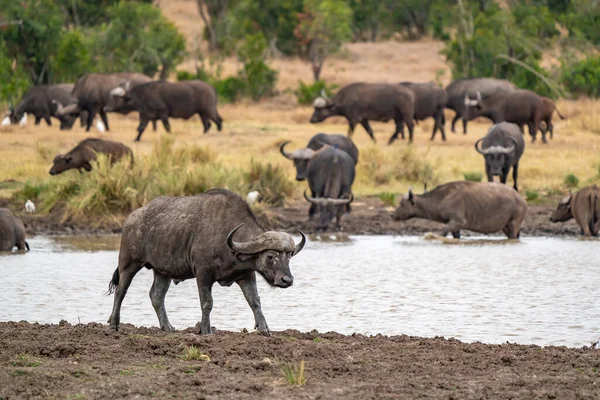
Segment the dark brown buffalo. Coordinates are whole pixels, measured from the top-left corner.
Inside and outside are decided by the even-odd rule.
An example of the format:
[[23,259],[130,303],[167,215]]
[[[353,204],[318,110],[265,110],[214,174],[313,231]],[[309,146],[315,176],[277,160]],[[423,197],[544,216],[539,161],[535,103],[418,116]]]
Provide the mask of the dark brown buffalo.
[[[107,131],[109,129],[108,120],[105,112],[104,107],[111,102],[111,90],[122,84],[133,87],[142,83],[153,81],[150,77],[140,73],[133,73],[125,72],[123,73],[93,73],[87,74],[80,78],[76,83],[71,94],[71,98],[67,106],[63,107],[58,104],[57,115],[61,115],[78,114],[84,110],[88,113],[87,118],[86,131],[89,131],[98,112]],[[123,110],[125,114],[132,110]]]
[[[535,142],[538,129],[539,129],[542,112],[542,98],[533,92],[528,90],[519,90],[511,93],[497,93],[484,100],[480,92],[475,93],[474,98],[469,98],[467,107],[463,118],[467,120],[471,120],[481,116],[489,119],[495,124],[502,122],[511,122],[517,124],[524,133],[524,125],[527,125],[533,142]],[[543,135],[543,142],[546,143],[545,135]]]
[[25,228],[21,220],[17,217],[8,209],[4,208],[0,208],[0,252],[11,252],[15,246],[20,250],[30,250],[29,246],[25,239],[26,237]]
[[293,161],[296,168],[296,180],[301,181],[305,179],[309,162],[319,149],[323,148],[324,145],[330,145],[338,148],[344,151],[353,159],[355,164],[358,162],[359,153],[358,149],[351,139],[346,136],[337,134],[330,134],[318,133],[311,138],[306,147],[289,152],[285,151],[285,146],[292,142],[288,141],[281,144],[280,149],[281,154],[288,159]]
[[460,238],[460,230],[465,229],[480,233],[488,234],[502,231],[510,240],[519,238],[520,227],[528,208],[524,199],[514,189],[499,183],[486,183],[463,181],[456,181],[441,185],[433,190],[420,195],[413,194],[411,190],[402,200],[392,216],[396,221],[403,221],[413,218],[424,218],[445,224],[442,235],[452,234],[454,238]]
[[369,124],[369,120],[386,122],[393,119],[397,128],[387,144],[393,143],[400,132],[404,140],[404,123],[409,127],[409,141],[412,142],[414,124],[413,120],[415,103],[414,95],[412,91],[400,85],[388,84],[354,83],[341,88],[331,100],[323,95],[313,102],[314,112],[310,120],[311,123],[318,123],[332,116],[342,116],[347,119],[349,126],[348,135],[352,136],[356,124],[360,123],[375,143],[376,139]]
[[56,175],[71,169],[91,171],[92,169],[91,163],[97,159],[97,154],[106,154],[112,165],[124,157],[129,157],[133,165],[133,153],[130,148],[121,143],[112,141],[95,138],[89,138],[82,141],[74,148],[65,155],[58,155],[54,158],[52,167],[49,172],[50,175]]
[[569,195],[562,199],[557,208],[549,219],[553,222],[562,222],[574,218],[577,223],[582,229],[582,234],[586,236],[598,236],[600,229],[600,189],[596,185],[585,187],[574,194],[569,193]]
[[452,132],[455,133],[455,125],[458,120],[462,118],[463,126],[463,133],[467,134],[467,120],[463,118],[467,105],[469,94],[480,93],[482,99],[486,99],[492,95],[501,92],[512,92],[517,90],[516,86],[509,81],[491,78],[466,78],[456,80],[446,87],[446,91],[448,96],[447,108],[454,110],[456,114],[452,121],[451,128]]
[[433,141],[438,130],[441,132],[442,140],[446,141],[445,128],[445,121],[444,110],[448,101],[448,95],[444,89],[431,82],[425,83],[401,82],[401,85],[413,91],[415,98],[414,120],[420,121],[429,118],[434,118],[434,126],[431,138]]
[[566,119],[558,110],[554,101],[546,97],[541,97],[542,101],[541,121],[544,122],[544,126],[540,126],[540,130],[544,141],[547,132],[551,133],[550,134],[550,139],[554,138],[553,137],[553,127],[552,118],[555,111],[561,120]]
[[211,334],[210,315],[213,306],[212,287],[216,281],[223,286],[238,284],[254,314],[256,327],[262,334],[269,335],[269,329],[262,311],[256,283],[256,273],[260,274],[271,286],[285,288],[292,286],[293,278],[289,266],[290,259],[299,253],[305,244],[305,235],[297,246],[291,236],[285,233],[264,230],[247,204],[237,195],[224,189],[212,189],[199,195],[183,197],[157,197],[145,206],[134,211],[124,222],[118,265],[109,286],[109,292],[115,291],[113,311],[108,321],[112,330],[119,329],[121,304],[134,277],[143,267],[154,271],[154,282],[150,291],[150,298],[159,320],[160,328],[164,330],[172,330],[164,305],[164,300],[172,279],[176,283],[190,279],[196,279],[202,312],[200,334]]
[[475,143],[475,147],[476,151],[484,156],[486,173],[489,182],[493,181],[494,176],[500,176],[501,183],[506,183],[511,167],[513,170],[513,188],[518,191],[518,174],[519,162],[524,152],[525,144],[521,130],[516,124],[503,122],[491,127],[486,136]]
[[222,119],[217,110],[218,99],[215,89],[207,83],[197,80],[177,82],[156,81],[136,86],[128,90],[122,85],[112,90],[111,95],[121,97],[122,101],[118,103],[114,109],[107,107],[107,111],[117,111],[122,108],[133,109],[139,112],[140,118],[140,123],[137,129],[138,134],[135,140],[139,141],[149,121],[161,120],[166,130],[170,132],[169,118],[179,118],[188,119],[197,113],[200,117],[204,127],[204,134],[208,131],[211,125],[211,121],[215,122],[219,131],[222,129]]

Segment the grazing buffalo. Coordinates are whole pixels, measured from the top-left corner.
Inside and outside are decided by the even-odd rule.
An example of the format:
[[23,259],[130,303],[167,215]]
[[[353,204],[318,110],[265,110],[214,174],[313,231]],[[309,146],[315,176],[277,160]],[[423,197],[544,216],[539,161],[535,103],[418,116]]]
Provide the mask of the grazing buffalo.
[[159,320],[160,328],[164,330],[172,330],[164,305],[164,300],[172,279],[176,284],[182,281],[196,278],[202,311],[200,334],[211,334],[210,315],[213,306],[212,287],[216,281],[223,286],[238,284],[254,314],[256,327],[263,334],[270,335],[257,291],[256,273],[261,274],[270,286],[286,288],[292,285],[293,277],[289,268],[290,259],[301,251],[306,241],[304,234],[300,243],[296,245],[289,234],[261,229],[250,207],[237,195],[224,189],[212,189],[196,196],[178,197],[160,196],[130,214],[124,223],[118,264],[109,286],[109,293],[115,292],[113,309],[109,320],[110,328],[116,331],[119,327],[121,304],[134,277],[143,267],[154,270],[154,282],[150,291],[150,298]]
[[600,229],[600,189],[596,185],[588,186],[583,188],[573,195],[571,193],[562,200],[550,218],[551,222],[562,222],[574,218],[577,223],[582,229],[582,234],[586,236],[598,236]]
[[326,230],[332,218],[336,217],[336,228],[341,229],[341,218],[345,211],[350,212],[350,204],[353,200],[352,187],[355,177],[355,162],[346,152],[331,146],[327,146],[316,153],[308,165],[307,179],[312,196],[308,197],[305,192],[305,199],[311,204],[308,217],[312,217],[315,213],[319,213],[318,229]]
[[30,250],[29,245],[25,239],[25,228],[21,220],[17,217],[8,209],[4,208],[0,208],[0,252],[11,252],[15,246],[20,250]]
[[[197,113],[200,117],[204,127],[204,134],[208,131],[211,125],[210,121],[214,121],[220,132],[222,128],[222,119],[217,110],[217,95],[215,89],[207,83],[197,80],[177,82],[156,81],[140,85],[127,90],[123,85],[112,90],[111,94],[122,98],[122,100],[114,110],[118,110],[122,108],[138,110],[140,117],[140,123],[137,129],[138,135],[135,140],[139,141],[149,121],[161,120],[166,130],[170,133],[169,117],[188,119]],[[106,107],[106,111],[113,111],[113,108]]]
[[498,183],[484,183],[464,181],[456,181],[441,185],[434,189],[421,195],[414,195],[411,190],[402,200],[392,216],[396,221],[402,221],[414,218],[423,218],[446,224],[441,235],[446,236],[450,231],[454,238],[460,238],[460,229],[466,229],[480,233],[488,234],[502,231],[510,240],[519,238],[520,227],[528,208],[524,199],[513,189]]
[[363,83],[354,83],[341,88],[332,99],[327,98],[324,93],[313,102],[314,112],[310,120],[311,123],[318,123],[332,116],[342,116],[346,118],[349,124],[348,136],[351,136],[357,123],[362,125],[375,143],[376,140],[368,120],[387,122],[394,119],[397,128],[387,144],[393,143],[400,132],[404,140],[404,122],[409,128],[409,141],[412,141],[414,124],[413,120],[415,103],[414,95],[412,91],[400,85]]
[[554,138],[553,137],[553,127],[552,118],[555,111],[561,120],[566,119],[558,110],[554,101],[546,97],[541,97],[542,101],[542,108],[540,120],[544,122],[545,126],[539,128],[542,134],[543,142],[545,139],[547,131],[550,133],[550,139]]
[[433,141],[438,130],[441,132],[442,140],[446,141],[445,128],[445,121],[444,110],[448,101],[448,95],[445,90],[434,83],[423,83],[401,82],[401,85],[413,91],[415,99],[414,119],[418,121],[424,120],[428,118],[434,118],[434,126],[431,138]]
[[301,181],[305,179],[309,162],[319,149],[326,145],[336,146],[347,153],[353,159],[355,164],[358,162],[358,149],[351,139],[343,135],[318,133],[311,138],[306,147],[307,148],[298,149],[290,153],[285,150],[285,146],[291,142],[287,141],[281,144],[280,149],[281,154],[288,159],[293,161],[296,168],[296,180]]
[[517,125],[512,123],[503,122],[496,125],[492,126],[484,138],[478,140],[475,144],[476,151],[484,156],[486,174],[489,182],[492,182],[494,176],[500,176],[501,183],[506,183],[509,172],[512,167],[513,171],[513,188],[518,191],[518,183],[517,185],[519,161],[523,154],[525,145],[522,133],[520,129]]
[[52,126],[51,117],[57,118],[60,122],[60,129],[65,130],[71,128],[75,119],[72,115],[57,115],[57,103],[65,106],[69,101],[74,84],[59,84],[53,85],[41,84],[30,88],[25,94],[18,105],[14,108],[11,107],[9,115],[12,124],[18,124],[25,113],[31,114],[35,116],[35,124],[38,125],[43,118],[48,126]]
[[92,169],[91,163],[97,159],[97,154],[106,154],[112,165],[124,157],[129,157],[133,166],[133,153],[130,148],[121,143],[112,141],[95,138],[88,138],[83,140],[74,148],[65,155],[58,155],[54,158],[52,167],[49,172],[50,175],[56,175],[71,169],[91,171]]
[[[495,124],[502,122],[511,122],[517,124],[524,133],[524,125],[528,126],[529,132],[532,137],[532,142],[535,142],[540,123],[542,110],[542,102],[541,97],[529,90],[519,90],[511,93],[497,93],[483,100],[481,93],[477,92],[474,99],[469,98],[467,107],[463,118],[467,120],[471,120],[481,116],[489,119]],[[542,142],[546,143],[546,139],[544,134]]]
[[[83,111],[87,111],[87,118],[86,131],[89,131],[93,123],[95,116],[99,113],[106,130],[109,130],[108,120],[105,112],[104,107],[111,102],[111,90],[122,84],[133,87],[142,83],[153,81],[150,77],[140,73],[126,73],[94,73],[86,74],[77,81],[73,89],[68,105],[64,106],[57,104],[57,115],[62,115],[77,114]],[[124,115],[132,110],[123,110]]]
[[458,120],[462,118],[463,126],[463,133],[467,134],[467,120],[463,117],[469,101],[468,95],[479,92],[482,99],[486,99],[492,95],[501,92],[512,92],[517,89],[515,85],[508,81],[504,80],[489,78],[468,78],[455,80],[445,88],[448,96],[447,108],[454,110],[456,114],[452,121],[451,128],[452,132],[455,133],[455,125]]

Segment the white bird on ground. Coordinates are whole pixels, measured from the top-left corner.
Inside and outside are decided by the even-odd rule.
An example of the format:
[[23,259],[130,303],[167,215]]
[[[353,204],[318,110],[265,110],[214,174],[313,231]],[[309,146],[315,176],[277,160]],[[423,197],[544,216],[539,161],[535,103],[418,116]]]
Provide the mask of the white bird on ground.
[[24,113],[20,121],[19,120],[19,125],[21,126],[25,126],[27,123],[27,113]]
[[9,126],[11,124],[10,119],[10,118],[11,117],[7,116],[2,120],[1,125],[2,127]]
[[256,191],[252,191],[247,194],[247,202],[250,204],[252,204],[256,202],[260,194],[259,192],[255,190]]
[[28,199],[26,203],[25,204],[25,208],[28,213],[34,213],[35,211],[35,207],[34,203],[30,200]]
[[100,133],[104,133],[106,129],[105,128],[104,123],[103,125],[102,121],[98,120],[96,123],[96,128]]

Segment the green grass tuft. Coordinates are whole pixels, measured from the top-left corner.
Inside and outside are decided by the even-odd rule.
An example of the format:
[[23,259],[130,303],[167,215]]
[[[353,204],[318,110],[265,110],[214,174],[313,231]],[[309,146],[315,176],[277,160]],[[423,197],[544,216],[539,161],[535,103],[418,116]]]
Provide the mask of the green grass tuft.
[[395,206],[397,202],[397,197],[395,193],[383,192],[378,195],[379,198],[385,205],[390,206]]
[[539,199],[539,192],[535,190],[529,189],[528,188],[525,192],[525,195],[527,202],[533,202]]
[[570,173],[564,177],[564,185],[568,188],[577,188],[579,184],[579,178],[575,175],[571,173]]
[[282,206],[286,196],[291,196],[293,189],[292,182],[289,180],[287,172],[279,166],[269,163],[265,164],[252,160],[250,164],[248,172],[243,174],[245,187],[248,192],[255,190],[259,192],[261,201],[270,205],[277,206]]
[[196,346],[192,345],[193,346],[186,347],[182,356],[181,357],[183,360],[192,361],[190,360],[210,362],[210,357],[207,355],[202,353],[202,351],[198,348]]
[[305,366],[304,359],[298,363],[287,363],[280,365],[281,372],[288,383],[292,386],[301,386],[306,383],[305,370]]
[[483,174],[480,172],[465,172],[464,175],[464,180],[468,181],[477,182],[481,182],[483,178]]

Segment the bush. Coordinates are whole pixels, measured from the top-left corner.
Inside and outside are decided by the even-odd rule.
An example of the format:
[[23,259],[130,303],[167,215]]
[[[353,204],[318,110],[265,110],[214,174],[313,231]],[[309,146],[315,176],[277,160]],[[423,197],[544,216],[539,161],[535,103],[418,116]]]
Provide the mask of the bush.
[[379,199],[381,200],[384,205],[391,206],[395,206],[396,204],[396,195],[395,193],[383,192],[378,195]]
[[563,62],[561,74],[561,80],[569,92],[576,95],[583,95],[596,98],[600,96],[600,56],[592,56],[594,57],[589,57],[570,65]]
[[282,206],[285,197],[291,195],[293,187],[287,176],[287,174],[282,167],[272,165],[271,163],[265,164],[252,160],[250,165],[249,172],[244,174],[245,187],[248,192],[255,190],[259,192],[261,201],[268,204],[276,206]]
[[538,191],[530,189],[528,189],[525,191],[525,195],[527,202],[532,202],[538,200],[539,196],[539,195]]
[[67,32],[62,36],[62,40],[56,52],[53,65],[54,75],[53,79],[57,82],[74,82],[82,75],[92,69],[91,58],[88,46],[90,45],[85,42],[84,32],[77,30]]
[[257,101],[264,97],[273,95],[277,78],[277,72],[267,66],[264,61],[267,48],[267,41],[262,33],[252,35],[248,35],[238,51],[238,57],[244,65],[238,76],[244,83],[246,95]]
[[577,188],[579,184],[579,178],[575,175],[571,173],[567,175],[566,174],[564,181],[565,186],[568,188]]
[[483,174],[480,172],[465,172],[464,175],[464,180],[468,181],[477,182],[481,182],[483,178]]
[[311,104],[317,97],[321,96],[323,90],[327,96],[333,96],[333,91],[340,86],[335,84],[329,85],[328,86],[324,80],[319,80],[311,84],[306,84],[300,80],[298,88],[295,92],[295,94],[297,97],[299,104]]

